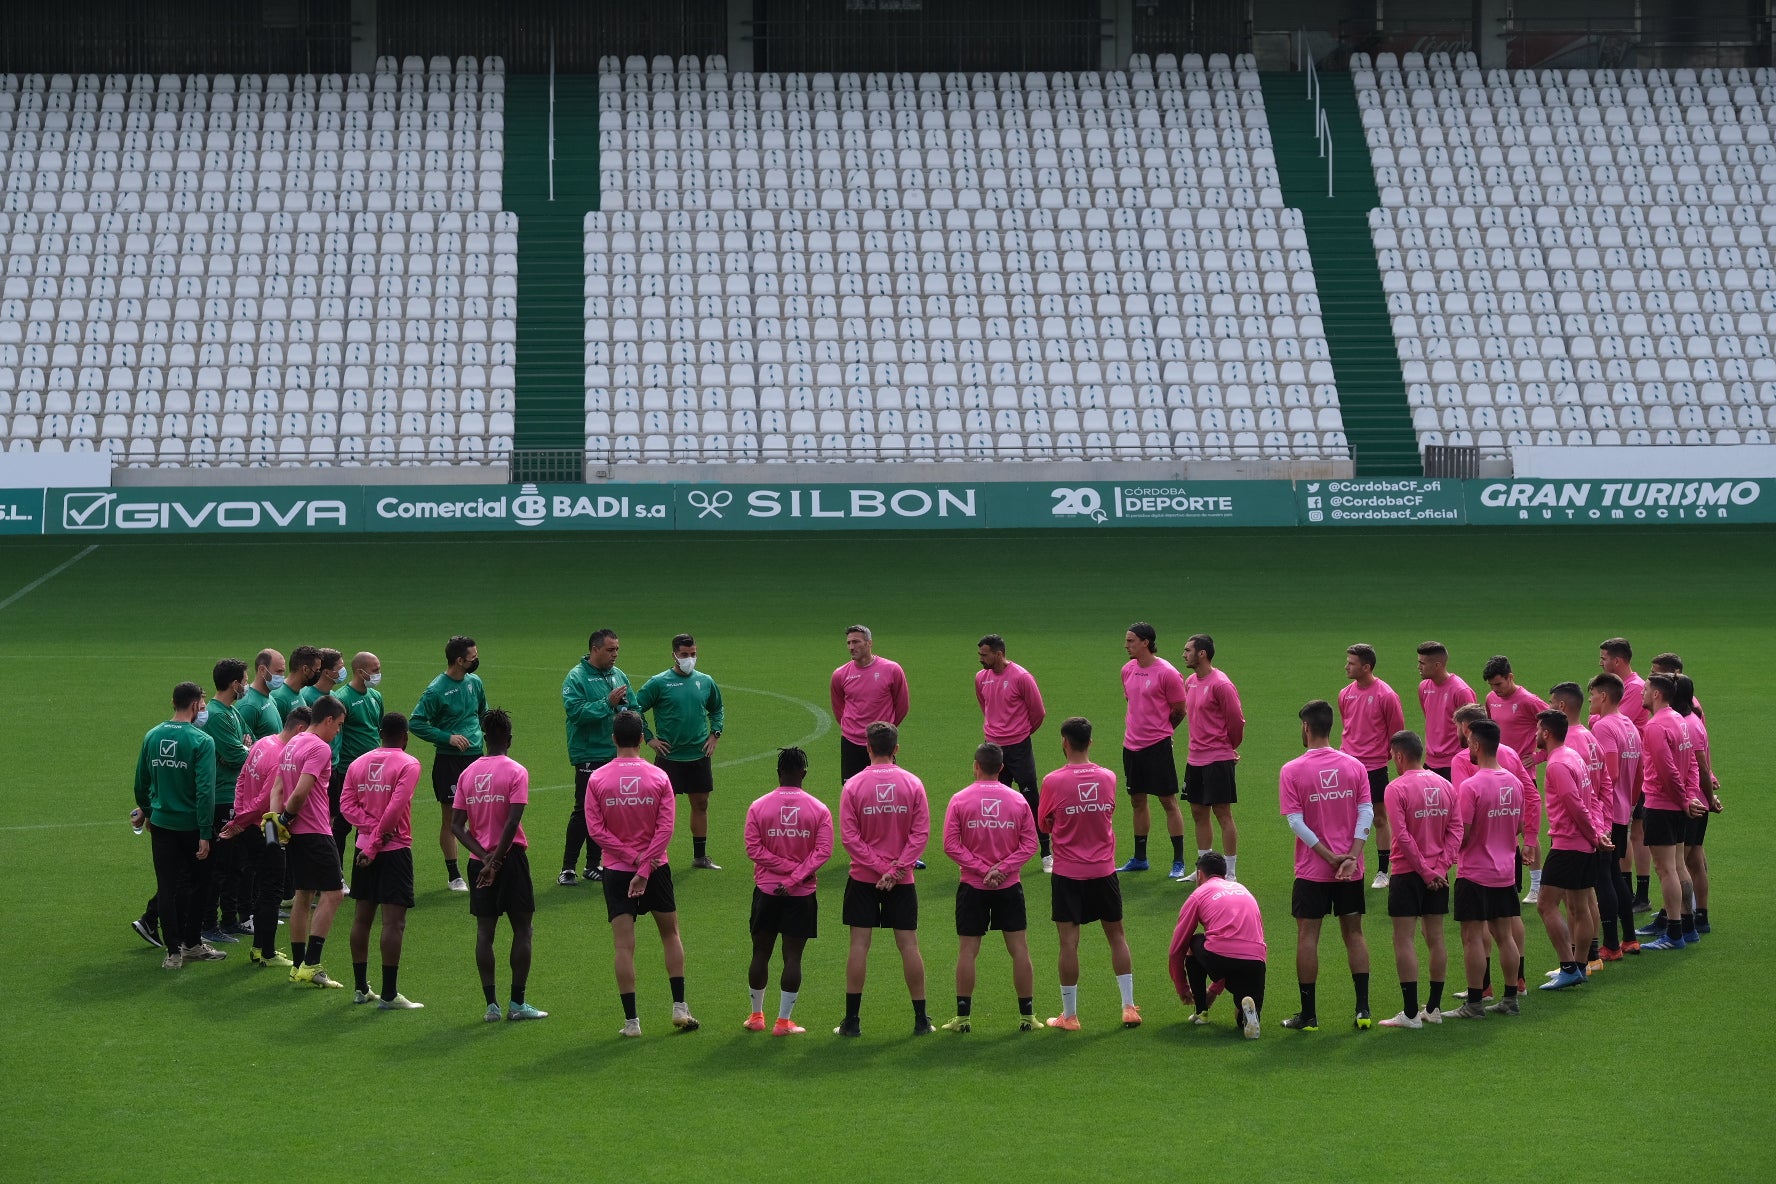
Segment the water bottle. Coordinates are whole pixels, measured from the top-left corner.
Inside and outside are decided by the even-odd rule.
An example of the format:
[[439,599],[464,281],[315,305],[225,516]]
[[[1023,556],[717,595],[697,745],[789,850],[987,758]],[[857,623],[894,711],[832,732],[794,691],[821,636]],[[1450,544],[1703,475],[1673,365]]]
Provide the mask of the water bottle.
[[267,845],[275,846],[279,844],[278,824],[275,816],[268,816],[264,822],[264,835]]
[[139,817],[132,813],[131,822],[133,832],[137,837],[144,833],[146,821],[146,814]]

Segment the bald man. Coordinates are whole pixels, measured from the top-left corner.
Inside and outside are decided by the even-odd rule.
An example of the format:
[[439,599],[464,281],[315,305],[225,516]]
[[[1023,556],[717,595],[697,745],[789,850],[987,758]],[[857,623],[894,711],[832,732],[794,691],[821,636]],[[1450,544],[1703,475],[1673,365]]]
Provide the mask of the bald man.
[[380,659],[373,653],[363,650],[352,657],[348,679],[331,691],[332,695],[345,707],[345,721],[334,740],[333,772],[329,792],[334,839],[343,860],[352,825],[341,813],[341,800],[346,771],[357,758],[379,747],[384,704],[381,692],[376,689],[381,677]]

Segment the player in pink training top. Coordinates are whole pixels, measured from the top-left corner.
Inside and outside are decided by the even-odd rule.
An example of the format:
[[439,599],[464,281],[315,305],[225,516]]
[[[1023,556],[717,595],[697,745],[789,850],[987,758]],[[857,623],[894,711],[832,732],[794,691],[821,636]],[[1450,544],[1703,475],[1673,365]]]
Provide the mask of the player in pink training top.
[[1037,817],[1038,828],[1050,834],[1054,859],[1050,912],[1058,930],[1061,1015],[1047,1019],[1046,1027],[1075,1031],[1081,1029],[1076,1009],[1079,973],[1078,947],[1082,925],[1101,922],[1122,999],[1124,1027],[1140,1025],[1140,1011],[1133,1001],[1132,960],[1124,932],[1123,907],[1115,859],[1114,819],[1116,776],[1090,759],[1093,726],[1085,717],[1070,717],[1060,727],[1064,765],[1044,777]]
[[281,732],[260,738],[251,748],[237,785],[234,816],[221,832],[225,838],[238,833],[247,850],[244,860],[252,886],[253,947],[249,958],[254,966],[293,967],[292,961],[277,950],[278,914],[285,881],[285,856],[282,844],[266,841],[262,827],[270,812],[270,793],[286,744],[308,728],[312,715],[306,706],[296,705],[284,718]]
[[[1547,695],[1552,709],[1562,712],[1568,723],[1565,746],[1577,753],[1585,763],[1592,798],[1591,811],[1598,822],[1604,842],[1612,842],[1609,832],[1614,805],[1614,788],[1601,744],[1584,722],[1587,701],[1585,692],[1575,681],[1556,684]],[[1577,904],[1589,912],[1585,927],[1590,936],[1585,959],[1586,976],[1602,969],[1602,917],[1616,917],[1618,906],[1615,893],[1614,850],[1602,843],[1594,846],[1595,867],[1592,891],[1581,894]],[[1569,912],[1575,902],[1568,897]]]
[[831,810],[802,788],[808,771],[808,755],[797,746],[778,751],[778,788],[754,801],[748,809],[744,830],[746,852],[756,867],[750,924],[752,955],[748,971],[751,1010],[742,1027],[751,1031],[765,1031],[764,1001],[771,955],[779,935],[783,943],[779,1014],[771,1030],[774,1037],[805,1033],[792,1019],[802,980],[802,958],[806,943],[818,935],[817,871],[832,855],[834,840]]
[[1638,954],[1641,948],[1635,933],[1629,826],[1640,787],[1640,732],[1619,709],[1624,686],[1618,677],[1606,673],[1595,676],[1588,685],[1592,737],[1599,746],[1612,792],[1609,813],[1611,847],[1605,853],[1615,906],[1614,911],[1602,907],[1603,892],[1599,891],[1602,936],[1601,961],[1618,961],[1626,954]]
[[1318,946],[1324,916],[1337,916],[1356,996],[1355,1027],[1364,1031],[1372,1026],[1368,995],[1371,960],[1363,931],[1363,846],[1371,830],[1373,815],[1368,772],[1356,757],[1331,747],[1334,710],[1325,700],[1311,700],[1298,713],[1303,754],[1284,765],[1279,773],[1279,810],[1295,835],[1295,874],[1291,908],[1298,934],[1296,961],[1301,1010],[1281,1024],[1285,1029],[1318,1032],[1317,1008]]
[[1127,873],[1148,871],[1147,845],[1150,826],[1149,795],[1160,798],[1174,855],[1169,879],[1182,880],[1187,873],[1183,861],[1183,816],[1177,802],[1179,784],[1174,755],[1174,731],[1185,718],[1185,690],[1182,676],[1170,663],[1156,656],[1157,631],[1147,622],[1134,622],[1125,633],[1125,650],[1129,658],[1120,672],[1127,705],[1123,751],[1124,782],[1132,807],[1135,852],[1120,870]]
[[343,895],[343,874],[333,834],[328,791],[332,762],[331,744],[344,722],[344,706],[331,696],[322,696],[310,705],[310,728],[284,746],[269,805],[291,836],[286,851],[293,893],[290,917],[293,968],[290,981],[322,988],[342,989],[344,984],[329,977],[320,966],[321,950]]
[[[407,717],[400,712],[384,712],[379,731],[380,746],[356,758],[344,773],[340,803],[341,816],[357,829],[352,888],[354,914],[349,936],[355,981],[354,1003],[375,1003],[384,1010],[420,1009],[424,1006],[398,993],[398,976],[407,912],[414,904],[414,872],[411,845],[411,812],[413,795],[421,773],[420,762],[405,751],[409,736]],[[370,992],[368,982],[368,948],[370,931],[380,909],[382,924],[380,946],[382,989],[380,995]]]
[[1258,902],[1245,887],[1226,877],[1226,862],[1220,854],[1210,850],[1199,855],[1195,865],[1197,886],[1182,905],[1169,950],[1168,967],[1181,1000],[1196,1007],[1190,1022],[1203,1025],[1214,996],[1209,987],[1210,980],[1223,983],[1238,1001],[1235,1021],[1243,1037],[1258,1040],[1265,982],[1267,948]]
[[[1631,668],[1632,648],[1627,639],[1613,636],[1599,645],[1599,667],[1602,672],[1616,677],[1624,684],[1620,710],[1643,734],[1650,715],[1644,703],[1645,680]],[[1651,905],[1647,898],[1650,885],[1651,856],[1644,840],[1644,809],[1637,798],[1630,831],[1635,887],[1633,907],[1636,912],[1650,911]],[[1640,788],[1637,783],[1635,789],[1638,796]]]
[[642,1034],[637,1011],[635,961],[637,918],[651,913],[660,936],[672,999],[672,1025],[679,1031],[696,1031],[700,1024],[689,1012],[685,994],[685,957],[678,924],[674,884],[666,854],[675,824],[676,807],[672,781],[665,770],[640,758],[639,749],[646,734],[640,714],[623,710],[613,719],[612,738],[617,756],[590,775],[585,803],[587,833],[602,851],[604,897],[613,940],[614,971],[626,1023],[618,1035],[634,1039]]
[[[1046,711],[1039,688],[1033,676],[1023,667],[1007,660],[1005,639],[996,633],[981,637],[977,650],[981,668],[975,675],[975,692],[983,713],[985,740],[1000,746],[1005,760],[997,777],[1002,784],[1017,786],[1033,816],[1039,802],[1040,781],[1033,750],[1033,736],[1046,719]],[[1047,834],[1038,835],[1043,872],[1053,870]]]
[[[1246,723],[1237,690],[1228,676],[1213,665],[1215,646],[1211,636],[1197,633],[1187,640],[1181,659],[1193,673],[1185,680],[1185,704],[1188,723],[1187,756],[1183,794],[1192,811],[1198,857],[1212,849],[1212,819],[1220,823],[1227,880],[1237,879],[1237,831],[1231,809],[1238,799],[1235,774]],[[1197,879],[1194,869],[1184,880],[1192,883]]]
[[1678,696],[1674,677],[1657,673],[1647,679],[1643,698],[1651,716],[1642,732],[1642,780],[1644,799],[1644,832],[1662,894],[1665,935],[1643,943],[1643,950],[1663,951],[1684,948],[1694,930],[1694,915],[1686,910],[1682,888],[1683,858],[1682,849],[1691,813],[1706,812],[1706,805],[1685,785],[1695,756],[1686,721],[1671,706]]
[[[1522,807],[1525,831],[1532,836],[1539,834],[1542,817],[1542,798],[1535,779],[1513,749],[1502,745],[1494,755],[1498,766],[1516,779],[1522,791]],[[1458,709],[1455,718],[1464,746],[1452,763],[1451,784],[1459,793],[1465,782],[1479,769],[1472,754],[1472,739],[1469,729],[1474,722],[1489,722],[1484,706],[1477,703]],[[1520,910],[1519,914],[1508,919],[1514,933],[1518,950],[1523,951],[1527,946]],[[1524,854],[1521,847],[1513,858],[1515,890],[1521,891],[1523,884]],[[1526,990],[1526,959],[1520,956],[1515,975],[1519,994]],[[1482,985],[1486,998],[1493,998],[1489,961],[1486,966],[1487,977]],[[1481,940],[1490,948],[1490,931],[1482,927]],[[1512,969],[1508,965],[1502,968],[1508,972]]]
[[455,839],[469,851],[470,913],[477,920],[476,964],[486,1004],[484,1022],[499,1022],[502,1013],[496,1000],[494,940],[500,915],[507,916],[513,934],[510,952],[511,993],[507,1021],[539,1020],[548,1016],[525,999],[532,958],[534,891],[528,861],[528,841],[520,823],[528,802],[529,772],[508,756],[513,736],[511,718],[498,707],[485,713],[481,721],[486,753],[470,762],[457,778],[452,799],[452,828]]
[[[1654,657],[1648,665],[1653,673],[1661,673],[1676,676],[1684,673],[1684,662],[1680,655],[1674,652],[1664,652]],[[1694,698],[1692,716],[1705,719],[1705,713],[1699,698]]]
[[[1516,682],[1510,661],[1505,655],[1496,655],[1485,664],[1482,674],[1490,689],[1485,700],[1488,717],[1499,725],[1502,744],[1517,753],[1533,777],[1539,760],[1536,741],[1535,719],[1538,713],[1547,710],[1549,705]],[[1533,904],[1537,902],[1541,878],[1541,866],[1539,858],[1528,863],[1530,870],[1530,888],[1522,903]]]
[[1560,963],[1558,974],[1540,986],[1544,990],[1562,990],[1585,983],[1587,951],[1595,934],[1597,906],[1594,894],[1598,846],[1609,841],[1607,828],[1599,814],[1586,758],[1566,743],[1570,727],[1564,711],[1551,708],[1538,714],[1537,743],[1546,764],[1545,802],[1549,824],[1549,851],[1538,910]]
[[1475,693],[1461,677],[1448,671],[1448,649],[1438,641],[1427,641],[1417,646],[1418,668],[1421,678],[1417,695],[1425,721],[1423,739],[1425,768],[1448,781],[1455,755],[1465,749],[1453,720],[1454,712],[1461,707],[1476,702]]
[[1391,838],[1385,810],[1385,789],[1388,782],[1389,739],[1404,728],[1403,708],[1396,692],[1373,674],[1378,654],[1371,645],[1360,643],[1347,647],[1344,671],[1349,683],[1338,695],[1338,713],[1342,720],[1340,750],[1360,762],[1365,770],[1374,817],[1378,864],[1371,888],[1386,889],[1389,882]]
[[1033,972],[1027,944],[1027,914],[1020,869],[1038,851],[1036,819],[1022,797],[1009,794],[998,779],[1003,767],[1003,749],[988,741],[977,748],[974,759],[974,782],[953,796],[946,809],[943,834],[944,851],[960,868],[955,910],[959,949],[956,976],[957,1015],[943,1029],[959,1033],[970,1032],[977,960],[984,935],[993,928],[1002,932],[1011,958],[1022,1032],[1037,1030],[1033,1009]]
[[[1449,879],[1462,838],[1454,791],[1447,779],[1425,767],[1425,745],[1415,733],[1403,730],[1390,739],[1390,751],[1399,774],[1387,787],[1386,802],[1394,836],[1394,866],[1388,890],[1388,912],[1392,923],[1395,958],[1403,997],[1403,1011],[1379,1023],[1384,1028],[1420,1029],[1425,1022],[1440,1024],[1442,995],[1446,980],[1447,956],[1443,920],[1449,910]],[[1418,962],[1415,931],[1421,927],[1430,962],[1429,995],[1421,1012],[1418,997]]]
[[877,721],[867,727],[870,765],[846,781],[840,799],[840,834],[851,863],[842,910],[843,923],[851,929],[846,969],[846,1011],[834,1034],[846,1037],[860,1037],[860,1011],[870,945],[876,928],[892,929],[914,1011],[913,1036],[935,1031],[927,1015],[924,967],[917,941],[918,899],[913,873],[930,835],[929,803],[921,780],[897,765],[898,730],[892,723]]
[[1673,675],[1675,695],[1671,706],[1684,720],[1691,744],[1692,761],[1686,766],[1685,788],[1690,802],[1700,801],[1706,808],[1698,811],[1691,804],[1685,833],[1683,883],[1686,902],[1694,916],[1694,931],[1685,930],[1686,942],[1692,943],[1711,930],[1708,921],[1709,880],[1704,844],[1710,814],[1720,812],[1719,783],[1713,771],[1711,749],[1707,729],[1695,702],[1693,682],[1687,675]]
[[909,713],[909,689],[903,669],[897,663],[873,654],[873,632],[861,623],[847,628],[845,638],[851,659],[834,671],[830,681],[831,709],[839,726],[841,783],[848,781],[871,764],[867,741],[867,728],[876,721],[887,721],[898,727]]
[[1503,999],[1489,1006],[1483,1003],[1483,983],[1488,981],[1487,934],[1497,946],[1503,967],[1521,962],[1521,927],[1512,924],[1522,914],[1514,880],[1519,845],[1535,841],[1526,826],[1522,785],[1516,776],[1499,767],[1500,738],[1497,724],[1488,718],[1465,722],[1474,769],[1456,789],[1462,838],[1453,901],[1454,916],[1460,925],[1468,983],[1467,998],[1461,1007],[1445,1015],[1460,1019],[1484,1019],[1488,1012],[1506,1016],[1519,1015],[1521,982],[1507,981]]

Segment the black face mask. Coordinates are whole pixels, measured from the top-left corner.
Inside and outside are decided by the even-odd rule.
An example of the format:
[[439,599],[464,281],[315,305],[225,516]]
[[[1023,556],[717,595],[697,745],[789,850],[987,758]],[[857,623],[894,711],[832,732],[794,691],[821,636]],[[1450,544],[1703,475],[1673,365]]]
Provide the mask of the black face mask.
[[469,662],[465,667],[465,673],[470,674],[474,673],[478,670],[479,664],[478,657]]

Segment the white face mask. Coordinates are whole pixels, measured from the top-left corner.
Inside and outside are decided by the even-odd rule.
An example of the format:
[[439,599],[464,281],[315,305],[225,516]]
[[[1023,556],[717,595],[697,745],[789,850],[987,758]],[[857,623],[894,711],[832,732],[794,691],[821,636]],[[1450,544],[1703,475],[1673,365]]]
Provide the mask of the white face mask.
[[382,676],[380,670],[376,673],[368,676],[366,680],[367,686],[374,687],[380,683]]
[[329,677],[336,685],[344,682],[346,678],[345,672],[343,666],[329,674]]
[[698,659],[694,656],[676,658],[676,665],[680,672],[686,675],[693,673]]
[[286,675],[282,673],[271,675],[269,682],[270,689],[274,690],[282,688],[286,685]]
[[207,707],[199,710],[196,714],[194,721],[195,725],[201,728],[207,724],[210,714]]

